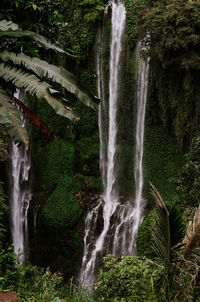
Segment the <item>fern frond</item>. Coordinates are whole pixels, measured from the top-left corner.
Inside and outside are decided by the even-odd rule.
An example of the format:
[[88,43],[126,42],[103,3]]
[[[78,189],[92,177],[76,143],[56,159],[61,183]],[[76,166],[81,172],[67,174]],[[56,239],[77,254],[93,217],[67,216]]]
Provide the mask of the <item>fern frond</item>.
[[164,261],[168,262],[170,261],[171,253],[171,247],[170,228],[169,217],[169,213],[158,191],[153,184],[150,183],[150,187],[151,193],[153,196],[155,200],[157,207],[157,219],[156,223],[155,228],[152,234],[154,240],[153,243],[153,248],[157,256],[164,260]]
[[57,67],[57,66],[47,63],[47,62],[35,57],[32,58],[22,53],[16,54],[12,52],[11,53],[7,51],[4,51],[0,53],[1,59],[5,62],[11,61],[15,64],[23,64],[26,68],[31,70],[40,77],[46,77],[59,84],[67,90],[73,94],[75,94],[78,99],[83,103],[88,106],[95,110],[99,109],[97,103],[95,103],[99,100],[78,86],[78,79],[71,73],[66,70],[67,69]]
[[25,92],[30,94],[31,95],[36,95],[39,99],[44,98],[55,111],[56,113],[69,119],[75,122],[79,120],[79,117],[75,114],[73,110],[70,111],[66,109],[64,105],[61,100],[55,98],[49,93],[48,89],[52,86],[45,82],[41,82],[40,79],[35,76],[36,75],[31,74],[13,66],[7,65],[4,63],[0,63],[0,77],[3,77],[5,81],[11,82],[17,87],[24,90]]

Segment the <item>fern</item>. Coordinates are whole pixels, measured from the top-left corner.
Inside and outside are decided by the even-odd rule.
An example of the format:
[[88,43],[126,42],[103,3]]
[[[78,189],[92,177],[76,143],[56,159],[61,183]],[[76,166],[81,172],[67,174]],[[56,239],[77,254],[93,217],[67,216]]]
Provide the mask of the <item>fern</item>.
[[68,91],[76,95],[76,96],[81,102],[95,110],[98,110],[98,106],[95,102],[99,100],[90,94],[82,89],[78,85],[78,79],[74,75],[63,68],[58,67],[47,63],[47,62],[42,60],[38,58],[31,58],[27,56],[22,53],[16,54],[12,52],[10,54],[7,50],[2,52],[0,52],[0,56],[2,60],[6,62],[10,60],[15,64],[21,64],[28,69],[32,70],[39,77],[46,77],[50,79],[54,82],[58,83],[64,87]]

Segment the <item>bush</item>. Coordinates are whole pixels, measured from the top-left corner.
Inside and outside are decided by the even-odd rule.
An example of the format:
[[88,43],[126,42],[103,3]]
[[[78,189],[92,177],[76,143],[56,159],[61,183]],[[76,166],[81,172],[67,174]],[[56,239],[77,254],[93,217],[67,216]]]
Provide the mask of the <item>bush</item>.
[[[62,295],[62,286],[61,288],[62,278],[57,274],[51,274],[48,268],[45,272],[43,269],[35,267],[22,265],[16,265],[17,261],[17,256],[13,253],[11,245],[8,249],[0,251],[0,278],[1,282],[0,287],[0,291],[4,290],[7,291],[13,291],[17,293],[21,301],[41,302],[46,301],[54,301],[53,299],[57,298],[57,297]],[[60,300],[54,300],[59,302]]]
[[104,258],[105,269],[100,272],[99,276],[98,281],[94,287],[96,296],[100,297],[100,301],[133,301],[142,302],[146,301],[150,302],[156,301],[156,297],[154,291],[154,285],[159,278],[159,276],[163,269],[163,267],[158,265],[150,260],[144,257],[139,257],[123,256],[121,257],[112,255],[108,255],[108,256]]

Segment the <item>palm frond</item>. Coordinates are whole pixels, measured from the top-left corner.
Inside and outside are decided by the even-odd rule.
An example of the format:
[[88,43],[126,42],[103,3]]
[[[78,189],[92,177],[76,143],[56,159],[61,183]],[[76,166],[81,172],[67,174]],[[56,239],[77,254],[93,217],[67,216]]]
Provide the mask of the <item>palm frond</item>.
[[80,88],[78,84],[78,79],[74,75],[63,68],[60,68],[51,64],[48,64],[47,62],[35,57],[32,58],[22,53],[16,54],[12,52],[11,53],[7,51],[2,51],[4,52],[0,52],[0,56],[2,60],[6,62],[10,60],[15,64],[23,64],[26,68],[31,70],[35,73],[40,77],[46,77],[59,84],[67,90],[72,93],[76,95],[76,96],[81,102],[95,110],[98,110],[98,106],[96,102],[99,100],[89,93],[84,90],[85,89]]
[[154,238],[153,244],[153,248],[157,256],[164,260],[165,261],[169,262],[170,260],[170,253],[171,245],[170,230],[169,217],[169,213],[158,191],[153,184],[150,183],[150,187],[151,193],[153,196],[155,200],[157,208],[157,219],[154,231],[152,232],[153,240]]
[[9,134],[13,140],[14,142],[18,142],[23,141],[26,145],[28,142],[28,136],[25,128],[22,127],[20,114],[16,107],[14,106],[4,90],[0,87],[0,124],[4,124]]
[[48,88],[49,90],[52,86],[45,82],[41,82],[39,78],[32,74],[26,72],[20,69],[13,66],[8,65],[4,63],[0,63],[0,77],[3,77],[5,81],[11,82],[17,87],[24,90],[25,92],[30,94],[31,95],[35,95],[39,98],[44,98],[55,111],[56,113],[69,119],[75,122],[79,120],[79,118],[76,113],[72,110],[71,111],[65,108],[65,106],[62,102],[62,101],[54,97],[50,94]]
[[76,55],[70,53],[62,49],[59,45],[53,44],[50,40],[45,37],[30,31],[24,30],[18,27],[19,26],[11,21],[3,20],[1,21],[0,22],[0,37],[6,36],[17,37],[29,37],[37,42],[37,43],[40,47],[41,45],[48,49],[52,49],[55,51],[66,54],[73,57],[76,57]]
[[173,260],[176,255],[175,255],[174,251],[181,248],[181,242],[184,236],[184,226],[182,221],[182,217],[180,212],[176,205],[174,204],[170,207],[169,212],[161,196],[156,188],[150,183],[151,192],[155,200],[157,207],[157,219],[156,223],[155,228],[152,235],[154,239],[153,248],[157,256],[168,262]]
[[169,210],[169,216],[170,232],[171,244],[171,248],[177,247],[176,248],[176,249],[180,249],[180,246],[185,234],[185,227],[183,223],[182,216],[179,210],[175,204],[172,204],[172,205]]
[[45,37],[40,35],[33,32],[28,31],[24,31],[25,34],[30,34],[30,38],[31,38],[36,41],[39,46],[42,46],[46,48],[47,49],[51,49],[58,52],[63,53],[64,53],[69,56],[73,57],[77,57],[76,55],[62,49],[60,46],[53,43],[48,39]]
[[189,222],[186,228],[186,234],[184,239],[183,242],[185,245],[183,249],[184,258],[189,258],[193,255],[195,254],[195,249],[196,251],[197,247],[200,247],[200,204],[199,207],[196,209],[193,220],[189,221]]

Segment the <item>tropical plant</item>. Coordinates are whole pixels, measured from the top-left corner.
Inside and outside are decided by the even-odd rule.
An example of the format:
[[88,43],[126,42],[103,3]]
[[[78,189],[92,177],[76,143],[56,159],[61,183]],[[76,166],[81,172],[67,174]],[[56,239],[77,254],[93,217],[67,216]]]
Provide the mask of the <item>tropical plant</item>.
[[[180,213],[174,205],[168,211],[157,189],[150,183],[152,195],[153,195],[156,203],[157,213],[157,219],[153,235],[154,240],[153,247],[156,254],[162,260],[165,265],[166,271],[160,280],[160,286],[163,285],[163,280],[166,284],[166,295],[169,302],[170,300],[170,292],[173,297],[173,290],[176,289],[176,296],[183,299],[183,301],[191,301],[194,290],[198,282],[198,276],[200,268],[199,258],[200,248],[200,206],[196,211],[193,220],[190,221],[186,229],[186,234],[184,238],[184,232],[182,220]],[[184,294],[187,293],[188,295],[185,300]]]
[[[98,107],[98,99],[80,87],[78,83],[78,79],[71,73],[64,69],[50,64],[45,61],[38,58],[26,56],[23,52],[16,54],[7,50],[0,50],[0,77],[4,79],[5,82],[10,83],[15,87],[31,95],[35,95],[39,99],[45,99],[54,110],[58,114],[67,118],[74,122],[79,121],[79,116],[68,102],[63,96],[61,92],[53,88],[49,81],[59,84],[64,91],[67,91],[73,94],[84,104],[96,110]],[[7,128],[10,136],[16,141],[20,141],[27,142],[27,139],[24,128],[22,131],[20,120],[20,116],[9,97],[7,94],[7,89],[8,85],[2,85],[0,92],[0,123],[5,125]],[[18,27],[18,25],[10,21],[2,20],[4,21],[0,21],[0,36],[22,38],[30,38],[40,45],[44,46],[45,48],[70,55],[58,46],[51,43],[49,40],[44,37],[29,31],[25,31]],[[42,80],[44,77],[47,81]]]
[[184,229],[182,219],[180,213],[174,204],[168,210],[161,196],[156,188],[150,182],[151,191],[156,203],[157,215],[155,228],[152,234],[154,240],[153,243],[153,249],[157,256],[168,263],[173,260],[173,248],[177,246],[181,242],[184,237]]
[[[104,269],[100,271],[97,282],[94,286],[94,290],[95,296],[97,301],[117,301],[121,302],[130,301],[134,301],[141,302],[146,301],[153,302],[157,301],[155,292],[154,291],[154,286],[158,281],[165,267],[145,257],[131,256],[125,256],[107,255],[104,259]],[[164,297],[160,295],[161,300]]]

